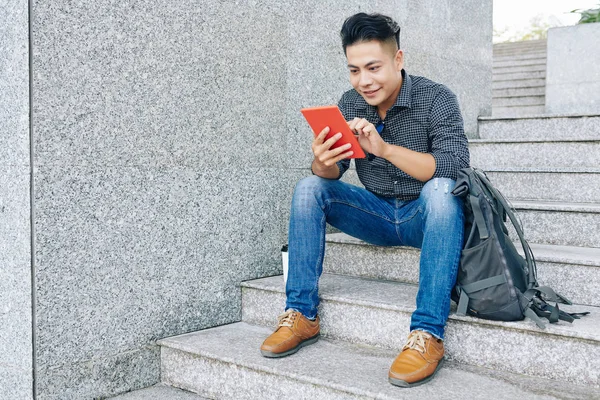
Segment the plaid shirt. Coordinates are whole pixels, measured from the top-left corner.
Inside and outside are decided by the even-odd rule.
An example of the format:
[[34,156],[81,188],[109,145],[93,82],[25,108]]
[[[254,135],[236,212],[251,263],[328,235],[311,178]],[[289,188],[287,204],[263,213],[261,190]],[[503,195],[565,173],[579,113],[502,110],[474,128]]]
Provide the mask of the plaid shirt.
[[[456,180],[458,170],[469,166],[468,142],[463,130],[463,122],[458,103],[454,94],[446,87],[422,77],[409,75],[402,69],[403,82],[401,90],[395,103],[388,111],[384,120],[379,117],[376,107],[368,105],[361,95],[354,89],[347,91],[339,101],[338,106],[347,121],[357,117],[366,119],[381,130],[381,137],[385,142],[423,153],[431,153],[435,160],[436,166],[433,178],[441,177]],[[367,190],[381,196],[398,198],[402,200],[412,200],[418,198],[424,183],[410,176],[385,159],[371,155],[366,158],[355,160],[358,177]],[[339,161],[340,178],[350,165],[350,159]]]

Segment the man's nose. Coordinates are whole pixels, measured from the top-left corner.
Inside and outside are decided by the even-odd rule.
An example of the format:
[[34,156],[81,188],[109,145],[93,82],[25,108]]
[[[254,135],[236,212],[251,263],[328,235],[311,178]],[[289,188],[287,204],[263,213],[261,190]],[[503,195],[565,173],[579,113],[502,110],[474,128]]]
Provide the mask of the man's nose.
[[360,76],[359,85],[364,87],[372,84],[372,80],[370,74],[366,72],[362,72]]

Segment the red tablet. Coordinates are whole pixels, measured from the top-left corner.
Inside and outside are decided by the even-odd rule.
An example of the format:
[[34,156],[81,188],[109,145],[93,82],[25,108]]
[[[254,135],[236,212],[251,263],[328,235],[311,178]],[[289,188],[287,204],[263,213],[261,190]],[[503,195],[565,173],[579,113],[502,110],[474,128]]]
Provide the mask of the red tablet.
[[337,106],[333,105],[329,106],[323,106],[300,109],[302,113],[314,132],[315,137],[326,127],[330,127],[330,131],[327,135],[325,141],[340,131],[342,136],[332,147],[332,149],[336,148],[345,144],[350,143],[353,155],[348,158],[365,158],[365,154],[348,125],[342,114]]

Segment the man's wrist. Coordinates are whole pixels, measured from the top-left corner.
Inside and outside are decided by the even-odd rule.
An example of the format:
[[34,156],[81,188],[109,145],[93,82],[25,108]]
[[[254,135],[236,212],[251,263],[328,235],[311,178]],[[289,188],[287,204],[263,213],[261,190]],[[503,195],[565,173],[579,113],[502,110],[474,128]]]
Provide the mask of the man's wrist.
[[337,162],[330,166],[320,163],[315,159],[311,165],[311,172],[315,175],[325,178],[330,179],[335,179],[339,177],[339,173],[340,171]]
[[326,172],[329,168],[323,164],[315,160],[312,164],[311,169],[314,175],[320,175]]
[[388,143],[385,143],[384,141],[384,145],[383,145],[381,154],[379,157],[389,161],[390,158],[392,154],[393,148],[394,146]]

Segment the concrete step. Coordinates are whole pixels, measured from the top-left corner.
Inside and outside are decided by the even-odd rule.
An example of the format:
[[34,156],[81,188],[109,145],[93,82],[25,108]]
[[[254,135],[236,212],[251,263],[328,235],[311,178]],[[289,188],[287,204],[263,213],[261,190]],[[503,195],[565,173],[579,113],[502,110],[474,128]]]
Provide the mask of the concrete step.
[[544,95],[530,96],[521,96],[499,97],[492,97],[492,107],[503,106],[528,106],[545,105],[545,93]]
[[540,47],[534,48],[536,47],[522,48],[498,48],[494,46],[493,51],[493,58],[500,57],[516,57],[528,55],[535,55],[539,57],[545,57],[547,53],[547,47]]
[[513,50],[520,49],[544,49],[547,47],[547,43],[546,39],[540,39],[538,40],[532,40],[513,42],[509,42],[497,43],[493,45],[493,50],[505,49],[509,49]]
[[546,59],[538,57],[534,58],[498,57],[494,57],[492,67],[493,65],[493,70],[510,67],[528,67],[533,66],[540,67],[545,70],[546,68]]
[[503,58],[519,59],[523,57],[540,58],[547,58],[547,48],[541,48],[539,49],[534,49],[516,50],[518,51],[512,50],[501,50],[493,49],[493,59],[505,59]]
[[508,48],[505,49],[493,47],[493,58],[500,57],[512,57],[526,55],[531,55],[546,56],[547,52],[547,47],[543,47],[515,48]]
[[[452,361],[514,373],[553,379],[600,388],[600,333],[597,328],[600,323],[600,308],[585,306],[563,306],[567,310],[590,311],[591,315],[569,324],[563,322],[549,325],[542,331],[532,321],[501,322],[458,316],[452,312],[448,321],[445,340],[446,356]],[[410,316],[414,309],[417,286],[398,282],[370,280],[361,278],[329,274],[323,274],[320,280],[321,305],[319,311],[322,323],[322,334],[328,338],[366,345],[397,350],[402,348],[409,330]],[[280,275],[243,283],[243,320],[248,323],[273,326],[284,306],[285,296]],[[363,362],[349,360],[342,365],[358,365]],[[234,338],[224,345],[234,346],[238,338]],[[346,374],[355,380],[358,375]],[[455,397],[446,393],[446,399]],[[260,354],[254,349],[257,359]],[[260,342],[257,337],[256,347]]]
[[540,63],[546,63],[547,56],[545,51],[538,51],[536,52],[530,52],[522,54],[513,55],[509,55],[499,54],[496,52],[494,52],[493,57],[493,63],[500,62],[506,62],[532,60],[539,60]]
[[532,46],[530,47],[537,46],[546,46],[546,39],[538,39],[536,40],[529,40],[519,41],[503,42],[493,44],[494,48],[512,47],[511,48],[517,47]]
[[480,117],[478,126],[479,128],[479,134],[482,139],[543,139],[547,140],[571,138],[595,138],[600,140],[600,115],[539,115],[525,118],[512,118]]
[[501,66],[493,65],[493,75],[499,76],[498,75],[514,73],[525,73],[542,71],[546,71],[546,64],[529,64],[527,65],[507,65]]
[[545,78],[540,78],[538,79],[522,79],[518,80],[498,81],[494,81],[492,84],[492,90],[510,88],[535,87],[541,87],[539,86],[545,87]]
[[546,71],[534,71],[532,72],[521,72],[501,73],[497,73],[493,74],[492,78],[493,82],[506,81],[520,80],[529,79],[539,79],[544,78],[545,80],[546,75]]
[[596,139],[557,139],[553,141],[546,141],[542,139],[473,139],[469,141],[469,148],[471,156],[471,165],[485,170],[489,169],[496,170],[506,168],[510,169],[521,168],[586,168],[597,169],[600,158],[600,140]]
[[543,114],[545,111],[545,105],[540,105],[524,106],[520,105],[518,106],[494,106],[492,110],[492,116],[497,118],[508,117],[527,117],[527,116]]
[[[576,203],[541,201],[515,201],[511,203],[517,210],[525,232],[526,238],[532,243],[586,247],[600,248],[600,204],[594,203]],[[509,228],[512,237],[516,239],[516,235]]]
[[357,399],[436,399],[463,398],[467,391],[470,399],[488,399],[492,392],[497,399],[527,398],[532,399],[573,399],[578,398],[599,399],[594,387],[557,382],[553,380],[525,377],[514,374],[446,361],[434,379],[427,384],[408,389],[394,387],[387,382],[387,371],[398,352],[323,338],[293,355],[282,359],[268,359],[261,356],[258,349],[265,337],[271,333],[272,329],[240,322],[162,340],[162,379],[214,399],[238,399],[265,400],[287,398],[311,400],[316,399],[338,400]]
[[207,398],[191,392],[182,390],[163,384],[158,384],[151,387],[131,392],[107,399],[109,400],[209,400]]
[[545,96],[545,92],[546,90],[545,86],[538,86],[536,87],[526,87],[510,88],[494,89],[493,87],[492,94],[492,98],[517,97],[540,96]]
[[[324,272],[375,279],[397,281],[406,283],[417,284],[419,267],[420,250],[409,247],[383,247],[371,245],[342,233],[327,234],[327,244],[324,262]],[[575,303],[600,307],[600,249],[567,246],[541,245],[531,243],[531,247],[537,263],[538,279],[541,285],[548,285]]]
[[486,170],[487,175],[498,189],[508,198],[514,200],[541,200],[583,203],[592,203],[600,199],[600,169],[593,170],[586,168],[582,169],[556,168],[547,169],[533,168],[517,168],[513,170],[501,169],[496,170],[490,169]]

